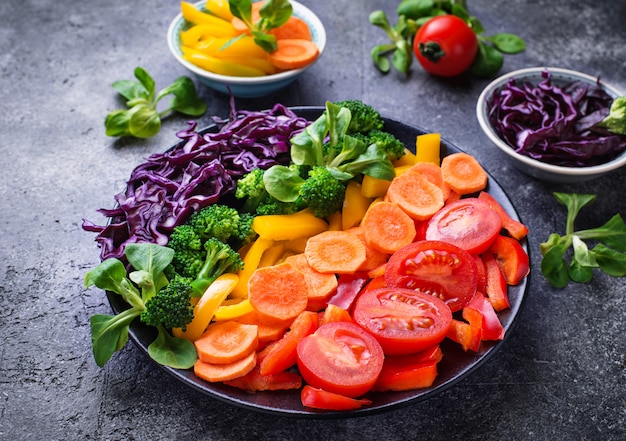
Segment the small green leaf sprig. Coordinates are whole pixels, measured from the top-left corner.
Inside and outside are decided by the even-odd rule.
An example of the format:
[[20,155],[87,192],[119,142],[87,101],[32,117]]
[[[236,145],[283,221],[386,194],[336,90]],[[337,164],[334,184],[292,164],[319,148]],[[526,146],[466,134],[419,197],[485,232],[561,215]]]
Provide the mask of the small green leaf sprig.
[[[252,4],[251,0],[229,0],[229,6],[232,14],[244,22],[254,39],[255,43],[268,53],[274,52],[277,47],[276,37],[268,32],[269,31],[282,25],[290,18],[293,12],[293,8],[289,0],[269,0],[263,5],[259,11],[260,18],[256,21],[253,20],[252,13]],[[243,34],[226,43],[228,45],[246,34]]]
[[[129,136],[140,138],[149,138],[155,135],[160,131],[162,118],[173,112],[177,112],[194,117],[200,116],[206,112],[208,106],[198,97],[194,83],[189,77],[183,76],[178,78],[169,86],[156,93],[156,85],[154,80],[146,70],[137,66],[133,72],[138,81],[128,80],[121,80],[113,83],[112,87],[127,100],[126,104],[129,109],[121,109],[110,112],[106,117],[105,122],[106,135],[114,137]],[[167,106],[163,111],[157,110],[157,103],[170,94],[172,98]]]
[[[607,274],[617,277],[626,276],[626,224],[619,213],[615,215],[602,226],[590,229],[575,231],[574,222],[580,210],[596,200],[596,196],[589,194],[571,194],[554,192],[554,197],[568,208],[565,235],[560,235],[556,233],[551,234],[546,242],[540,244],[540,250],[543,257],[541,264],[541,271],[551,285],[558,288],[566,287],[570,280],[579,283],[586,283],[592,280],[593,268],[598,268]],[[569,265],[564,257],[569,248],[573,250]],[[585,241],[594,240],[596,244],[591,250]]]

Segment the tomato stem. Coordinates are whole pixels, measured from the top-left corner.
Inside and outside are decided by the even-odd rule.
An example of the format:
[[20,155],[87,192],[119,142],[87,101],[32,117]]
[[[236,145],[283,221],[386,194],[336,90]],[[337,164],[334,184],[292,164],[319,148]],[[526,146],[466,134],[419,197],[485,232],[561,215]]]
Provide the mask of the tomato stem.
[[419,42],[419,48],[420,52],[425,58],[434,63],[437,63],[439,59],[446,55],[444,51],[443,51],[438,43],[431,41],[425,43]]

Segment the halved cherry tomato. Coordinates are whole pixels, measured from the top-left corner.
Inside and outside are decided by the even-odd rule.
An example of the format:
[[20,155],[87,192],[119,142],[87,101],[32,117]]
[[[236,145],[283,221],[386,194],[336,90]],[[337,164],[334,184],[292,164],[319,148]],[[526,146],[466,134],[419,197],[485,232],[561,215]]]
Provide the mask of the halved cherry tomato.
[[506,281],[508,285],[516,285],[528,274],[530,269],[529,264],[529,257],[519,242],[515,239],[507,236],[499,235],[491,246],[490,250],[498,262],[501,268]]
[[446,77],[456,76],[467,70],[471,65],[478,50],[478,42],[475,32],[467,25],[463,19],[453,15],[441,15],[430,19],[419,28],[414,39],[413,49],[417,59],[424,69],[431,74]]
[[356,322],[371,333],[381,345],[386,355],[404,355],[416,353],[438,344],[445,338],[452,319],[451,309],[441,300],[430,294],[411,289],[386,287],[364,292],[357,298],[353,313],[353,317]]
[[309,385],[331,392],[353,398],[360,396],[371,389],[381,371],[384,359],[384,354],[381,346],[374,337],[357,324],[343,321],[324,324],[313,333],[301,340],[297,347],[297,361],[299,370],[302,376]]
[[463,198],[445,206],[429,220],[426,235],[426,240],[437,240],[451,243],[467,251],[471,254],[480,254],[489,248],[500,232],[502,227],[502,221],[500,215],[490,207],[488,203],[477,198]]
[[385,270],[385,279],[388,286],[413,289],[428,293],[444,301],[452,312],[458,311],[471,300],[477,289],[478,275],[475,261],[472,255],[455,245],[439,241],[420,241],[409,245],[399,250],[390,257]]
[[317,388],[314,388],[309,385],[305,385],[301,392],[301,401],[304,406],[318,409],[327,410],[345,411],[358,409],[364,405],[368,405],[372,403],[372,401],[365,398],[357,399],[349,397]]

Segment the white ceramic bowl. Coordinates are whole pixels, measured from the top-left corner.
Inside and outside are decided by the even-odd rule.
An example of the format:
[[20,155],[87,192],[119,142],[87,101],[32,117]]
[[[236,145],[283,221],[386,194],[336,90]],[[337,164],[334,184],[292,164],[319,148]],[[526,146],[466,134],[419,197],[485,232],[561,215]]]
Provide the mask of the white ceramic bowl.
[[[536,67],[518,70],[506,74],[496,79],[486,86],[477,100],[476,111],[479,124],[486,135],[513,163],[516,168],[529,175],[542,180],[559,183],[572,183],[590,180],[626,165],[626,151],[622,153],[611,161],[603,164],[586,167],[569,167],[553,165],[533,159],[515,152],[513,148],[499,137],[489,121],[488,114],[491,101],[494,92],[506,85],[510,78],[515,78],[519,82],[526,81],[536,84],[543,80],[541,73],[547,69],[551,74],[551,82],[555,85],[562,85],[574,81],[582,81],[596,84],[598,78],[582,73],[566,69],[550,67]],[[625,95],[614,87],[601,81],[599,83],[612,98]]]
[[[286,71],[275,74],[258,77],[239,77],[216,74],[200,68],[182,58],[180,31],[187,27],[187,23],[181,13],[176,16],[168,28],[167,38],[169,49],[178,62],[197,76],[200,81],[209,87],[225,94],[232,93],[235,97],[250,98],[264,96],[281,89],[292,83],[317,61],[322,55],[326,45],[326,34],[325,29],[321,21],[310,9],[295,1],[291,0],[293,15],[303,20],[308,24],[313,40],[317,45],[319,50],[319,55],[316,61],[303,68]],[[200,1],[194,5],[202,11],[207,11],[204,7],[206,1]]]

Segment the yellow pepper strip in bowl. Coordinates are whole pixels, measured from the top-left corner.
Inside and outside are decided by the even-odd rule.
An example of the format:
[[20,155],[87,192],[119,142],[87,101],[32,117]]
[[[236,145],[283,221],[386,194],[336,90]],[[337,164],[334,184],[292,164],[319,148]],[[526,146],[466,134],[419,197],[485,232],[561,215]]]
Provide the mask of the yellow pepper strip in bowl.
[[230,10],[229,1],[227,0],[207,0],[205,5],[205,9],[210,13],[223,19],[228,21],[232,20],[233,16]]
[[189,22],[198,25],[202,24],[205,25],[224,26],[228,25],[232,27],[232,23],[228,20],[219,17],[199,10],[192,4],[188,2],[183,1],[181,4],[181,12],[184,19]]
[[183,48],[183,58],[193,64],[205,70],[221,75],[243,77],[254,77],[267,75],[263,70],[256,68],[233,63],[219,58],[206,55],[196,52],[187,54]]
[[201,25],[194,25],[186,30],[181,31],[180,36],[182,45],[194,47],[200,42],[212,38],[234,38],[238,35],[235,29],[231,26],[221,27],[223,26]]

